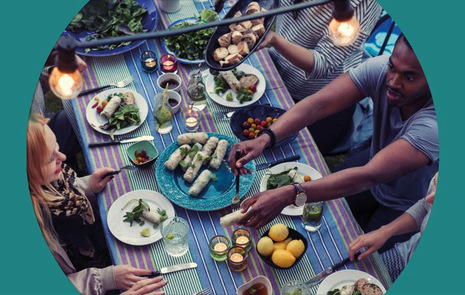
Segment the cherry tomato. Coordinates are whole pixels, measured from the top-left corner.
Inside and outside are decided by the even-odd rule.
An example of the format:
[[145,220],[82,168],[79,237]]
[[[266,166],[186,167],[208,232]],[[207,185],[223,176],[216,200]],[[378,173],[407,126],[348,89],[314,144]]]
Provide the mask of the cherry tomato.
[[267,123],[266,121],[262,121],[261,124],[261,126],[266,127]]
[[108,101],[106,100],[104,100],[101,105],[104,107],[108,104]]
[[305,175],[303,179],[305,180],[303,181],[307,181],[306,182],[311,180],[311,177],[309,175]]
[[258,118],[256,118],[254,122],[256,125],[260,125],[261,124],[261,120]]
[[253,124],[254,123],[254,119],[252,118],[248,118],[247,121],[249,124]]
[[248,136],[250,132],[248,129],[244,129],[243,131],[243,135],[247,137],[248,137]]
[[257,130],[259,130],[259,131],[264,129],[264,126],[260,125],[258,127],[257,125]]
[[256,136],[254,132],[252,132],[249,134],[249,138],[251,139],[254,139]]
[[100,114],[103,110],[104,108],[102,106],[98,106],[97,109],[97,113]]
[[250,128],[251,124],[250,126],[250,122],[249,124],[247,121],[243,123],[242,127],[245,129],[246,129]]
[[251,86],[248,88],[248,89],[254,93],[255,91],[256,93],[256,85],[255,84]]
[[256,131],[254,130],[256,129],[252,128],[247,129],[249,130],[249,132],[253,133]]
[[92,108],[96,108],[99,104],[98,100],[97,103],[96,101],[94,105],[92,105]]
[[253,125],[252,123],[250,127],[254,129],[258,128],[256,127],[258,126],[254,123]]
[[271,117],[267,117],[266,120],[267,124],[268,123],[272,122],[272,118]]
[[140,156],[146,158],[147,156],[146,152],[147,151],[143,150],[139,153]]

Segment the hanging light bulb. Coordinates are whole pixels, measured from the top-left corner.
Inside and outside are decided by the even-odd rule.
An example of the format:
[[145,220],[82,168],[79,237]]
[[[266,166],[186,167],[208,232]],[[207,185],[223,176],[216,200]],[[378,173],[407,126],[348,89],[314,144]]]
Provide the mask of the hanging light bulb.
[[358,21],[355,16],[354,11],[351,6],[349,0],[333,0],[334,5],[333,12],[333,18],[329,25],[329,31],[330,37],[335,45],[342,46],[347,46],[352,44],[357,38],[359,34],[360,30],[360,26]]
[[56,64],[50,76],[49,80],[50,88],[55,95],[63,99],[71,99],[76,97],[83,89],[83,83],[81,75],[78,68],[75,56],[75,44],[68,38],[61,38],[58,42],[57,46],[58,48],[58,52],[56,58]]

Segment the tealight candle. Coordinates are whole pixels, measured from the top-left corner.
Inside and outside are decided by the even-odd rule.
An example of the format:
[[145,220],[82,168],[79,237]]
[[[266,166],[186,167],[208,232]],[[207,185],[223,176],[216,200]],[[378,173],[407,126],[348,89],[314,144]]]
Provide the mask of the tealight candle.
[[140,58],[142,69],[146,72],[151,73],[157,70],[157,56],[155,52],[149,50],[142,53]]
[[201,113],[200,112],[197,108],[190,106],[187,111],[186,113],[185,120],[185,128],[187,132],[194,132],[198,130],[200,125],[200,117]]
[[251,235],[249,231],[243,228],[238,228],[238,229],[234,231],[232,235],[232,239],[235,247],[236,246],[242,247],[248,251],[251,247]]
[[161,71],[165,73],[176,73],[177,71],[177,60],[175,56],[171,54],[168,54],[163,56],[162,55],[160,63],[161,65]]
[[210,247],[210,254],[213,259],[219,261],[225,261],[227,258],[227,253],[230,246],[230,240],[226,237],[221,235],[217,235],[212,238],[209,245]]
[[229,249],[227,257],[227,264],[230,269],[235,272],[240,272],[246,269],[247,267],[247,252],[244,248],[240,247],[233,247]]

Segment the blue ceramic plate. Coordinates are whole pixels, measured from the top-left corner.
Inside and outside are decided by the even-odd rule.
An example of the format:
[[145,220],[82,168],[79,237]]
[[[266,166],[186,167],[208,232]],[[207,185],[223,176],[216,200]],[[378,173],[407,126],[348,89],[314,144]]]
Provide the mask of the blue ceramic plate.
[[[169,157],[179,146],[177,141],[167,147],[158,158],[156,169],[156,176],[157,182],[164,196],[177,205],[184,208],[197,211],[212,211],[221,209],[231,205],[231,201],[235,195],[235,178],[225,159],[217,171],[210,168],[211,172],[215,173],[217,177],[217,181],[210,181],[206,188],[196,198],[189,196],[188,191],[191,185],[183,180],[183,171],[178,167],[175,171],[171,171],[165,168],[163,164],[169,159]],[[251,174],[243,175],[240,178],[240,197],[244,196],[250,188],[253,182],[255,175],[255,162],[251,160],[245,167],[251,170]],[[236,141],[229,137],[218,133],[208,133],[209,137],[213,136],[229,141],[228,151],[225,157],[226,160],[233,145]],[[206,167],[202,167],[197,176],[203,171]]]
[[[255,105],[245,108],[241,109],[235,112],[232,116],[230,122],[230,126],[234,134],[242,141],[250,139],[243,135],[243,129],[242,124],[249,118],[258,118],[264,120],[268,117],[274,118],[280,116],[286,112],[286,110],[270,106],[260,105]],[[298,136],[298,132],[295,132],[288,137],[276,143],[275,146],[276,147],[282,146],[291,142]]]
[[[160,41],[164,51],[169,54],[176,56],[176,57],[180,63],[187,64],[197,64],[205,62],[205,60],[203,59],[191,60],[183,58],[178,57],[176,52],[170,51],[166,45],[165,40],[163,37]],[[181,19],[175,22],[168,26],[168,29],[172,29],[175,26],[181,23],[186,22],[190,23],[195,24],[199,21],[196,17],[189,17],[191,18],[187,18]]]
[[[129,45],[115,48],[111,50],[107,49],[101,50],[92,50],[86,53],[84,48],[78,48],[76,51],[77,54],[85,56],[92,56],[96,57],[101,56],[110,56],[120,54],[136,48],[146,41],[144,39],[139,41],[132,41]],[[143,8],[147,9],[147,14],[143,17],[142,22],[143,28],[147,30],[147,32],[154,32],[158,21],[158,13],[155,5],[153,0],[135,0],[140,3]],[[88,36],[95,34],[95,31],[85,31],[78,33],[73,33],[65,30],[64,35],[68,35],[74,38],[79,41],[85,41]]]

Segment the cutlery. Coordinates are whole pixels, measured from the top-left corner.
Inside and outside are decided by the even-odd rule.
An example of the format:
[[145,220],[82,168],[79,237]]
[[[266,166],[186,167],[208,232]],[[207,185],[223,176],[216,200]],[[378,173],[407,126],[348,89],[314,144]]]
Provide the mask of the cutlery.
[[[224,119],[229,118],[233,117],[231,116],[237,111],[221,111],[213,113],[215,115],[219,117]],[[270,104],[266,103],[264,104],[261,105],[263,106],[271,106]]]
[[197,266],[197,264],[193,262],[191,263],[182,264],[174,265],[170,266],[161,268],[159,271],[151,271],[153,272],[149,275],[139,275],[142,277],[154,278],[154,277],[169,273],[185,270],[198,267]]
[[[236,204],[239,203],[240,199],[239,194],[239,185],[240,173],[238,173],[236,177],[236,194],[234,198],[232,200],[232,204]],[[239,160],[241,155],[241,150],[239,149],[238,148],[235,152],[235,161],[237,162],[238,158]]]
[[[350,262],[350,257],[346,257],[346,258],[335,264],[327,268],[313,277],[309,280],[304,283],[307,287],[312,287],[316,285],[329,275],[333,273],[336,270],[340,268],[349,262]],[[361,253],[362,252],[358,251],[354,254],[354,261],[356,260]]]
[[108,176],[110,176],[118,174],[123,170],[133,170],[137,169],[136,167],[129,165],[127,165],[122,167],[118,170],[116,170],[105,174],[102,178],[103,179]]
[[120,140],[110,141],[98,142],[90,143],[88,144],[89,148],[104,146],[113,145],[117,144],[126,143],[137,142],[147,140],[147,141],[154,140],[154,137],[152,136],[141,136],[135,138]]
[[256,170],[260,170],[270,168],[278,164],[290,161],[298,160],[300,159],[300,155],[293,155],[295,156],[288,157],[278,160],[267,163],[259,164],[256,166]]
[[94,92],[110,87],[116,87],[121,88],[125,87],[130,84],[133,80],[132,76],[127,77],[129,78],[125,78],[125,79],[115,83],[111,83],[107,85],[93,88],[82,91],[78,96],[78,97],[81,96]]
[[204,289],[200,291],[199,292],[194,294],[195,295],[208,295],[212,294],[210,289],[208,288],[206,289]]

